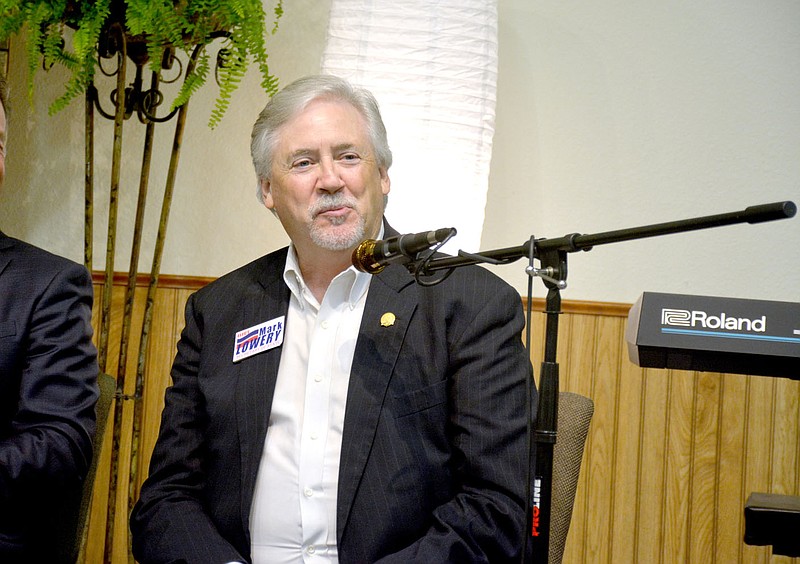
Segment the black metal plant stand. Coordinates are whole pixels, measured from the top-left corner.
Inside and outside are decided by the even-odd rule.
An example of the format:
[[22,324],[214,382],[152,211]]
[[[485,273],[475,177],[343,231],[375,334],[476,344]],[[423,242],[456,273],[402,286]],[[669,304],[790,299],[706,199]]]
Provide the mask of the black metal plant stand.
[[[133,420],[130,441],[131,456],[128,483],[128,502],[124,516],[129,514],[137,497],[137,476],[140,462],[139,451],[142,417],[145,367],[156,292],[188,107],[187,102],[161,116],[157,115],[164,101],[160,86],[164,82],[161,71],[170,71],[177,76],[172,83],[191,74],[206,43],[196,45],[184,69],[172,48],[165,48],[159,72],[151,72],[150,87],[144,88],[143,76],[149,64],[146,47],[142,41],[130,37],[119,23],[110,25],[98,51],[100,69],[108,76],[116,76],[116,85],[109,97],[114,111],[104,111],[97,88],[93,84],[88,87],[85,98],[85,225],[84,264],[91,271],[93,263],[94,177],[94,129],[95,113],[114,122],[112,162],[109,196],[108,227],[103,286],[99,301],[100,321],[98,335],[98,363],[101,372],[107,372],[118,211],[122,155],[123,125],[134,114],[145,127],[145,134],[132,246],[127,279],[116,379],[115,405],[112,432],[111,461],[104,557],[104,562],[111,562],[117,509],[116,504],[122,435],[123,402],[133,401]],[[133,395],[126,394],[134,301],[145,209],[147,200],[155,125],[175,118],[175,128],[149,280],[138,352]],[[136,67],[133,82],[126,86],[126,71],[129,60]],[[103,68],[103,60],[116,60],[116,68],[107,73]],[[219,32],[212,39],[226,36],[225,32]]]

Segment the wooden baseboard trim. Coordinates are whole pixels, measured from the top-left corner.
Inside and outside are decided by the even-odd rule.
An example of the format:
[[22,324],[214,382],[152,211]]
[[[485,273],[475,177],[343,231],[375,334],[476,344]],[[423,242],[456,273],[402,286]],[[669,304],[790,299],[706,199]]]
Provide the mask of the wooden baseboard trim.
[[[562,313],[609,316],[614,317],[627,317],[630,309],[633,305],[624,303],[588,301],[570,300],[562,300]],[[545,309],[545,298],[533,298],[532,310],[542,313]],[[527,298],[523,297],[523,306],[527,308]]]
[[[562,313],[620,317],[627,317],[632,304],[610,302],[584,301],[574,300],[562,300]],[[158,287],[163,288],[191,290],[197,290],[212,282],[215,278],[207,277],[172,275],[159,275]],[[113,286],[128,286],[128,274],[121,272],[115,272],[113,278]],[[148,287],[150,280],[150,274],[137,274],[136,281],[136,287]],[[533,311],[543,312],[545,307],[545,298],[533,298]],[[105,273],[100,271],[94,271],[92,275],[94,285],[103,285],[105,278]],[[527,305],[527,299],[522,297],[523,305]]]
[[[177,275],[165,275],[161,274],[158,279],[158,287],[163,288],[193,290],[197,290],[203,287],[216,278],[210,277],[185,276]],[[122,286],[124,287],[128,285],[128,274],[121,272],[114,272],[112,284],[115,286]],[[150,274],[138,274],[136,277],[136,287],[147,287],[150,283]],[[92,274],[93,284],[100,285],[104,284],[105,278],[105,273],[100,271],[94,271]]]

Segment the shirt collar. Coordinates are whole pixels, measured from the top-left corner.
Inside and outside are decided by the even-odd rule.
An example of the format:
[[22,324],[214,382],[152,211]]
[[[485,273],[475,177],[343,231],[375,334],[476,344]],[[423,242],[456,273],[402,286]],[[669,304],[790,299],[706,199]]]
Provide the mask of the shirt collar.
[[[366,294],[372,275],[358,270],[352,265],[340,273],[332,280],[329,290],[333,287],[337,289],[336,296],[343,296],[342,301],[346,300],[350,308],[354,309],[361,298]],[[284,281],[303,310],[308,304],[318,310],[320,305],[305,284],[299,265],[294,244],[290,243],[283,274]],[[384,227],[382,222],[377,239],[383,238],[384,232]]]

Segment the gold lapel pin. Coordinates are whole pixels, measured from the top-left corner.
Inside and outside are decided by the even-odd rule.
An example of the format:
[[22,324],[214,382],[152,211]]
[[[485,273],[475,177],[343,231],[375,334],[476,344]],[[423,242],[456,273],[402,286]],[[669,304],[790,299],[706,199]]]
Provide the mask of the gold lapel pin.
[[381,317],[380,322],[382,327],[388,327],[392,326],[395,322],[396,318],[395,314],[389,312],[385,312]]

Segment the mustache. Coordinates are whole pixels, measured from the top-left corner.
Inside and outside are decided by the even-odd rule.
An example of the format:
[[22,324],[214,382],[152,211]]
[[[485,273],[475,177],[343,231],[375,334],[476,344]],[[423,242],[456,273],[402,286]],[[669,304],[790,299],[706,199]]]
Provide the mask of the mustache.
[[340,193],[330,194],[321,196],[316,202],[309,207],[309,214],[312,219],[321,213],[335,209],[344,207],[355,208],[357,203],[355,199]]

